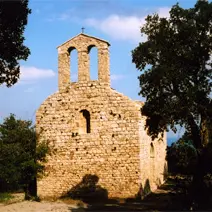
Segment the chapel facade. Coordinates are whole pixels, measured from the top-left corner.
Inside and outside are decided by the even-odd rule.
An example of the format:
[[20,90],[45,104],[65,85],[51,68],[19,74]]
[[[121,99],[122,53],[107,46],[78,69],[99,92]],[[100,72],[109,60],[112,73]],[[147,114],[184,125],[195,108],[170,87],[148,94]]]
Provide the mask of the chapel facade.
[[[98,180],[97,184],[106,190],[109,198],[131,198],[139,195],[143,195],[146,188],[154,190],[164,181],[166,170],[166,136],[157,141],[152,141],[145,131],[145,117],[141,115],[141,108],[144,103],[138,101],[134,101],[111,88],[110,85],[109,43],[101,39],[81,33],[64,43],[58,47],[58,82],[59,88],[57,92],[47,98],[41,105],[37,111],[36,116],[36,129],[39,136],[39,141],[44,141],[48,142],[52,153],[49,155],[45,164],[45,174],[42,178],[38,180],[38,195],[42,198],[56,198],[64,195],[81,182],[85,176],[97,176]],[[89,52],[94,45],[98,50],[98,80],[90,81],[89,58]],[[71,82],[70,59],[72,49],[76,49],[78,53],[78,82]]]

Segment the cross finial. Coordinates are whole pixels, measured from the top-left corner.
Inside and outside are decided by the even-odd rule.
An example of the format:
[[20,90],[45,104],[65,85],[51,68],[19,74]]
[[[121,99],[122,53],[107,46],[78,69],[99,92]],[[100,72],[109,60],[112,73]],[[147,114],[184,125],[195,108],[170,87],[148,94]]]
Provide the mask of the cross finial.
[[84,33],[84,29],[86,28],[82,27],[81,30],[82,28],[82,33]]

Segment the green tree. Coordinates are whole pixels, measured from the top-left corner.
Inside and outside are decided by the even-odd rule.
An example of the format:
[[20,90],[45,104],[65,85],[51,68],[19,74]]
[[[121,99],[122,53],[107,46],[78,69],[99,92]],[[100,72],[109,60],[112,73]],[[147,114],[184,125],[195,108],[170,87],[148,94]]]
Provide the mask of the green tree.
[[193,174],[196,166],[197,153],[192,141],[190,133],[186,132],[185,133],[177,142],[172,143],[170,147],[167,147],[167,154],[168,170],[170,173],[177,174],[186,174],[190,175]]
[[6,191],[11,190],[24,189],[25,193],[25,197],[28,198],[31,196],[37,196],[36,191],[36,178],[37,174],[42,172],[43,168],[42,162],[45,162],[46,155],[48,152],[48,146],[44,142],[36,145],[36,133],[31,121],[27,121],[15,118],[13,114],[9,115],[0,126],[0,191]]
[[24,45],[24,39],[25,41],[24,34],[25,27],[27,24],[27,18],[31,11],[28,7],[28,0],[8,1],[1,0],[0,3],[0,85],[4,83],[9,87],[17,82],[19,78],[20,72],[20,68],[19,61],[27,59],[30,53],[29,49]]
[[[194,185],[200,185],[195,191],[199,191],[204,174],[202,163],[202,155],[209,140],[209,130],[212,123],[212,101],[210,96],[212,81],[212,62],[210,58],[212,51],[212,4],[207,1],[202,1],[198,0],[193,8],[187,9],[183,9],[177,4],[172,7],[170,11],[170,18],[161,18],[156,14],[147,16],[146,23],[141,29],[141,33],[147,35],[147,41],[139,44],[139,46],[132,51],[132,60],[136,66],[142,73],[139,78],[141,90],[140,95],[147,98],[141,113],[146,116],[146,126],[148,133],[153,139],[158,137],[159,134],[168,131],[169,127],[176,133],[176,125],[184,126],[187,131],[191,132],[192,141],[197,151],[198,161],[196,172],[194,178]],[[200,197],[204,197],[197,192]]]

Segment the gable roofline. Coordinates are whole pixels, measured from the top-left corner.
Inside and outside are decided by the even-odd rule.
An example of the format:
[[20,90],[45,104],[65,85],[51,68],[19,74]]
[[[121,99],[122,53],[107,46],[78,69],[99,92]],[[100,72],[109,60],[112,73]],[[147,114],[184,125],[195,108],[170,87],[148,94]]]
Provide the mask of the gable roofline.
[[104,42],[108,44],[109,47],[110,45],[110,43],[108,41],[101,39],[97,37],[91,36],[83,33],[79,33],[79,34],[66,41],[60,45],[55,48],[58,48],[62,46],[71,40],[81,35],[83,35],[90,38],[96,39],[100,41]]

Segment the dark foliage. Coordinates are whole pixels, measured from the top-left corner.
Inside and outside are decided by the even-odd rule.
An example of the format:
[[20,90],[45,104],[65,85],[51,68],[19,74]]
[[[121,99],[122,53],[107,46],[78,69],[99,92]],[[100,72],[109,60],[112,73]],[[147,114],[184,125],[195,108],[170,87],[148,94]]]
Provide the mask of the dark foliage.
[[146,23],[141,29],[141,33],[146,34],[148,38],[146,42],[140,43],[138,47],[133,50],[132,55],[133,61],[138,69],[143,72],[139,77],[141,90],[140,94],[146,98],[145,104],[142,110],[142,114],[147,116],[146,125],[149,134],[152,138],[156,138],[159,133],[163,133],[170,126],[173,131],[176,131],[176,125],[178,124],[185,127],[191,133],[192,139],[196,148],[202,148],[203,144],[201,133],[205,132],[205,128],[201,131],[205,123],[211,122],[212,112],[212,102],[210,97],[212,81],[212,62],[210,58],[212,50],[212,3],[205,1],[197,1],[196,5],[190,9],[183,9],[178,4],[173,6],[170,11],[170,18],[161,18],[156,14],[152,16],[147,16]]
[[31,12],[28,6],[28,0],[8,1],[1,1],[0,2],[0,85],[4,83],[8,86],[10,86],[14,84],[18,81],[20,73],[20,68],[19,61],[27,59],[30,53],[29,49],[24,45],[24,39],[25,41],[24,34],[25,27],[27,24],[27,17]]
[[31,121],[27,121],[15,118],[15,117],[12,113],[9,117],[4,120],[3,124],[0,124],[0,192],[7,191],[12,191],[20,189],[24,189],[26,194],[26,198],[31,195],[36,196],[36,178],[37,174],[43,171],[43,165],[39,162],[45,162],[45,157],[48,152],[48,148],[47,144],[43,143],[36,145],[36,133]]
[[206,151],[208,143],[211,142],[212,124],[212,101],[211,97],[212,79],[212,62],[211,58],[212,48],[212,2],[198,0],[193,8],[187,9],[183,9],[177,4],[172,7],[170,11],[170,18],[161,18],[156,14],[146,17],[146,23],[141,29],[141,33],[147,35],[147,41],[139,44],[139,46],[132,51],[132,60],[136,66],[142,73],[139,78],[141,90],[140,94],[147,99],[141,113],[146,116],[146,126],[148,133],[153,139],[171,128],[176,133],[176,125],[184,126],[186,130],[190,132],[192,141],[197,153],[197,161],[194,173],[193,184],[194,190],[192,191],[193,199],[203,205],[205,204],[204,190],[203,179],[205,174],[204,159],[204,152]]
[[183,137],[179,139],[176,143],[171,143],[173,144],[169,147],[167,147],[167,155],[168,169],[169,173],[176,174],[185,174],[189,175],[194,174],[194,171],[197,164],[197,152],[193,144],[190,134],[187,131],[183,136]]

